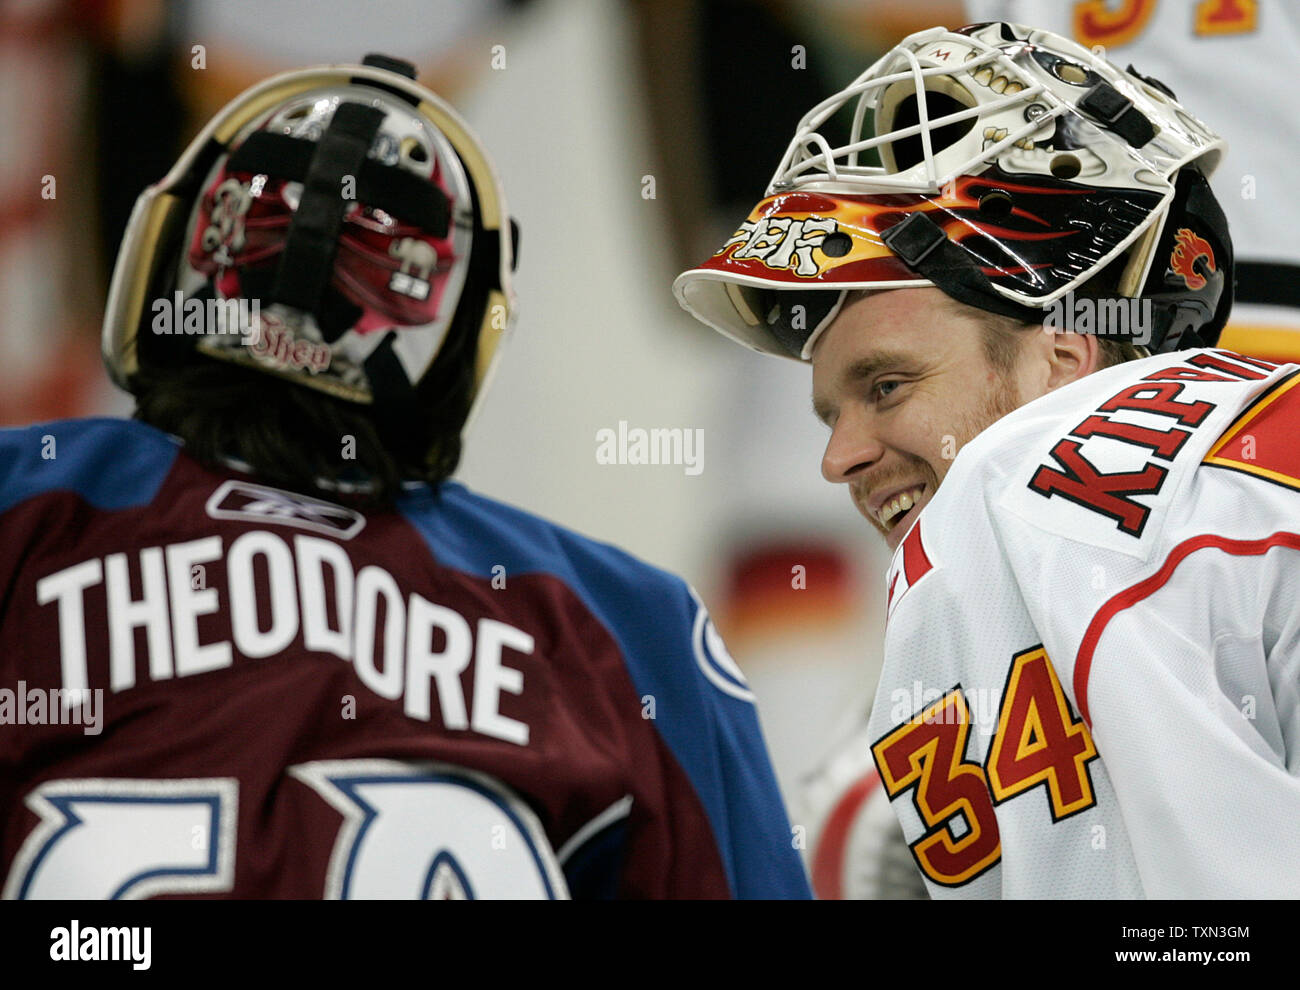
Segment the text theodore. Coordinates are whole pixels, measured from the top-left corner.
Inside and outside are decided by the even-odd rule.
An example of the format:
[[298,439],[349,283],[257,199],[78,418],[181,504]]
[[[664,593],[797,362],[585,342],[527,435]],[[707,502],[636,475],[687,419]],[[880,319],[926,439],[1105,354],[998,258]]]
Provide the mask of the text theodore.
[[[406,716],[429,722],[435,685],[442,724],[450,729],[466,729],[520,745],[528,744],[529,725],[500,713],[501,692],[523,693],[524,671],[505,665],[505,650],[531,655],[535,641],[529,633],[494,619],[480,618],[474,626],[457,611],[413,593],[406,597],[392,574],[375,564],[355,569],[341,545],[319,537],[296,535],[292,543],[271,532],[253,529],[224,546],[219,535],[142,550],[135,554],[116,553],[83,561],[37,581],[38,604],[57,607],[63,688],[74,691],[89,688],[88,655],[93,641],[97,656],[107,646],[110,692],[134,688],[137,679],[136,630],[143,629],[148,652],[147,677],[152,681],[195,675],[230,667],[236,658],[263,659],[287,649],[301,633],[304,648],[350,661],[363,684],[381,698],[402,699]],[[224,611],[229,616],[231,639],[200,642],[199,617]],[[99,595],[107,616],[107,629],[88,630],[85,622],[87,597]],[[225,588],[206,587],[205,565],[224,561]],[[467,700],[460,677],[473,663],[472,696]],[[142,594],[132,596],[132,571]],[[255,580],[259,570],[269,581]]]

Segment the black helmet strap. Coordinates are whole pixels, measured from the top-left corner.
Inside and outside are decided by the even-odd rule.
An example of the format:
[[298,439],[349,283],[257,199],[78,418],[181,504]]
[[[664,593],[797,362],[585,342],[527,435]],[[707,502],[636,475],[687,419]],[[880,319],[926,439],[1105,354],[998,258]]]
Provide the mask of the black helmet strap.
[[1018,304],[998,293],[990,280],[980,269],[968,253],[950,240],[942,228],[924,213],[916,212],[884,231],[881,236],[886,246],[917,274],[929,280],[957,301],[991,312],[1029,323],[1041,322],[1042,311]]
[[[329,290],[343,217],[351,201],[343,196],[343,179],[360,175],[375,136],[385,116],[384,111],[356,103],[341,103],[318,141],[305,176],[300,201],[292,219],[268,299],[312,313],[321,312]],[[396,334],[390,332],[365,362],[376,416],[385,421],[410,423],[417,410],[415,391],[393,350]]]
[[382,110],[356,103],[341,103],[336,109],[329,125],[320,137],[304,178],[300,201],[289,226],[269,300],[314,313],[318,308],[331,278],[343,217],[351,201],[343,196],[345,176],[358,176],[385,115]]
[[[1125,326],[1094,326],[1093,333],[1115,339],[1133,339],[1146,345],[1153,353],[1215,344],[1232,303],[1232,249],[1225,217],[1203,174],[1194,165],[1181,169],[1150,272],[1139,299],[1151,302],[1151,324],[1139,325],[1137,321],[1125,321]],[[928,215],[917,212],[882,232],[882,240],[909,268],[959,302],[1027,323],[1043,323],[1044,310],[1018,304],[999,293],[970,254],[953,242]],[[1179,230],[1190,225],[1211,242],[1215,270],[1198,272],[1207,282],[1200,290],[1190,290],[1164,263],[1174,249]],[[1134,301],[1125,297],[1086,294],[1100,314],[1119,312],[1118,307]]]
[[[432,237],[447,237],[450,220],[450,206],[446,197],[435,185],[402,168],[382,164],[367,158],[353,174],[356,178],[355,191],[356,199],[419,226]],[[262,130],[250,135],[231,156],[226,167],[229,172],[263,173],[287,181],[304,182],[317,152],[317,142]]]

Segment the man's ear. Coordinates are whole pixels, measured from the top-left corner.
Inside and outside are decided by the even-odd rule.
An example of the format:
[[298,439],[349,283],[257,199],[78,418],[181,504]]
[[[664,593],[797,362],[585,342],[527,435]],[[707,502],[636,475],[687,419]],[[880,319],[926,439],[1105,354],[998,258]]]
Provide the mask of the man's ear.
[[1055,332],[1048,355],[1049,369],[1047,388],[1050,391],[1086,376],[1099,369],[1101,356],[1097,335],[1068,332]]

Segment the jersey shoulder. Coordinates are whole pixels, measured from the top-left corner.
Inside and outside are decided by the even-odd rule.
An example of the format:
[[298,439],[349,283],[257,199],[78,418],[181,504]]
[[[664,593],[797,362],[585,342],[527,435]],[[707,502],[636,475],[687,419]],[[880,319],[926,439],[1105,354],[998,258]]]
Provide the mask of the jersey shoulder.
[[33,497],[57,491],[72,491],[99,509],[113,510],[147,503],[153,498],[181,450],[179,442],[152,426],[136,421],[103,417],[54,421],[22,427],[0,429],[0,514]]
[[1174,505],[1216,443],[1260,397],[1293,379],[1300,367],[1275,365],[1221,350],[1199,349],[1129,362],[1097,372],[1032,401],[992,425],[960,451],[930,507],[936,508],[929,526],[939,540],[942,528],[960,524],[978,510],[1003,543],[1050,536],[1144,560],[1151,555]]
[[398,506],[440,565],[487,579],[528,574],[550,575],[569,587],[618,640],[635,681],[642,685],[658,684],[664,662],[683,656],[688,645],[703,676],[723,693],[749,702],[754,699],[739,669],[726,650],[697,594],[681,577],[650,564],[617,547],[589,537],[527,511],[474,492],[459,482],[444,482],[436,492],[424,487],[406,494]]
[[698,597],[682,578],[645,563],[629,553],[512,506],[475,494],[459,483],[446,482],[436,492],[424,487],[410,492],[398,505],[439,565],[479,576],[547,575],[562,582],[613,637],[648,722],[685,773],[704,808],[722,854],[731,890],[741,897],[809,896],[798,854],[789,849],[789,826],[761,736],[753,695]]
[[581,573],[632,586],[652,594],[676,595],[685,591],[686,585],[678,576],[654,566],[613,545],[599,541],[525,510],[474,492],[460,482],[445,481],[436,492],[426,488],[414,489],[398,503],[402,513],[437,539],[434,548],[441,564],[490,578],[493,567],[504,567],[507,573]]

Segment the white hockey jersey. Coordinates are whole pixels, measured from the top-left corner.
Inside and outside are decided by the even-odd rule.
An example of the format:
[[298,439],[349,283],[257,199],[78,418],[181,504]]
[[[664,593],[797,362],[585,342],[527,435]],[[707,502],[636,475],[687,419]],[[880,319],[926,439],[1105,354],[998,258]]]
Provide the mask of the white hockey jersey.
[[1300,897],[1300,369],[1209,349],[1157,356],[1107,369],[1041,397],[998,421],[964,447],[894,555],[890,569],[884,666],[868,730],[877,769],[933,897]]

